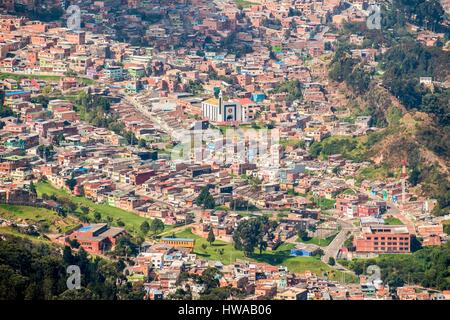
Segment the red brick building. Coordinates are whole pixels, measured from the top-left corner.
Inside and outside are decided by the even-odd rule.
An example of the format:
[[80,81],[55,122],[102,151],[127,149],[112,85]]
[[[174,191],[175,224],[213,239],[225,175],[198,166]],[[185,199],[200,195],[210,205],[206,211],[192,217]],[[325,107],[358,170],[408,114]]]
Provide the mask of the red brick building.
[[107,224],[91,224],[82,227],[70,234],[67,240],[77,240],[82,248],[86,251],[90,253],[97,254],[101,254],[106,251],[113,249],[116,244],[118,239],[122,236],[126,234],[126,230],[122,228],[112,227],[108,227]]
[[357,252],[372,253],[410,253],[411,236],[406,226],[392,225],[375,225],[373,226],[363,227],[360,235],[355,237],[353,242]]

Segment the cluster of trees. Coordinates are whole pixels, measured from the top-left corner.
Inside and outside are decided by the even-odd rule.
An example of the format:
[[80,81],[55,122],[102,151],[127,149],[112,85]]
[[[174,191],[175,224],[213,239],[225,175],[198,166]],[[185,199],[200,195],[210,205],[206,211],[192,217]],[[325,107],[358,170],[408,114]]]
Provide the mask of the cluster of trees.
[[42,108],[47,108],[49,103],[50,99],[48,96],[44,95],[40,95],[38,96],[30,98],[32,103],[40,104],[44,107]]
[[450,244],[448,243],[442,246],[432,247],[426,247],[415,252],[410,255],[381,255],[378,259],[360,260],[356,260],[346,263],[357,275],[364,273],[368,266],[372,265],[376,265],[380,267],[382,271],[382,280],[392,287],[400,287],[407,283],[412,283],[421,285],[425,287],[441,290],[450,290],[450,283],[449,279],[450,273],[448,266],[450,262]]
[[123,123],[119,121],[118,117],[111,115],[110,110],[111,105],[109,101],[106,97],[98,95],[94,95],[89,92],[82,92],[74,99],[76,109],[79,114],[81,119],[86,121],[94,126],[99,127],[107,128],[115,133],[123,136],[129,145],[138,145],[144,148],[147,142],[137,139],[133,132],[127,131]]
[[62,7],[57,5],[51,6],[39,5],[35,8],[32,9],[25,4],[19,3],[14,3],[14,11],[21,14],[26,16],[32,20],[38,20],[46,22],[55,21],[60,19],[64,13]]
[[409,175],[409,182],[414,186],[420,183],[423,191],[428,194],[433,198],[437,200],[437,206],[433,210],[433,215],[438,216],[442,216],[450,214],[450,185],[448,182],[449,178],[448,174],[441,171],[436,164],[424,163],[418,163],[411,166],[411,171]]
[[235,54],[237,58],[240,58],[244,56],[249,53],[253,52],[253,50],[252,46],[244,42],[237,39],[237,32],[231,32],[229,35],[220,42],[220,48],[225,50],[228,52]]
[[[134,256],[138,254],[139,250],[139,245],[135,239],[134,239],[129,235],[124,235],[126,236],[121,236],[117,241],[117,242],[113,251],[108,253],[112,256],[119,257],[123,257],[127,258],[130,256]],[[137,240],[141,240],[143,239],[139,239]]]
[[363,160],[364,156],[363,150],[358,149],[358,142],[355,138],[347,137],[342,137],[340,138],[329,138],[325,139],[320,142],[315,142],[310,146],[309,151],[312,156],[316,158],[320,156],[326,158],[331,155],[337,154],[341,154],[345,158],[352,160]]
[[213,197],[210,193],[210,189],[212,188],[212,185],[208,185],[204,187],[203,187],[198,197],[196,198],[195,203],[197,206],[201,206],[205,209],[214,209],[215,207],[215,201]]
[[[326,142],[312,144],[310,150],[312,154],[326,156],[329,152],[346,154],[355,160],[363,160],[369,156],[370,148],[388,136],[400,133],[399,126],[402,113],[398,108],[393,106],[391,95],[396,97],[407,110],[424,112],[430,115],[434,121],[430,124],[418,125],[415,135],[411,140],[407,137],[399,141],[398,147],[408,155],[408,166],[411,170],[410,175],[410,183],[414,185],[420,184],[425,193],[438,200],[438,205],[434,211],[435,215],[444,215],[450,211],[450,197],[446,173],[442,174],[437,165],[430,165],[421,159],[409,159],[418,154],[417,149],[423,147],[446,159],[450,158],[450,104],[450,90],[437,86],[430,88],[420,84],[420,77],[431,77],[436,81],[446,81],[450,67],[450,56],[439,47],[427,47],[411,38],[405,26],[409,19],[421,19],[416,12],[417,8],[428,3],[431,11],[424,10],[420,15],[433,16],[435,1],[403,1],[395,0],[392,7],[386,8],[382,31],[374,35],[373,30],[367,30],[363,24],[345,24],[343,35],[356,34],[363,35],[373,43],[364,43],[363,47],[377,47],[377,42],[391,48],[382,56],[380,65],[384,72],[381,78],[382,86],[378,87],[373,84],[370,70],[368,71],[351,57],[351,49],[355,47],[344,41],[339,42],[330,70],[330,77],[339,82],[346,82],[355,94],[361,95],[368,107],[363,113],[372,116],[371,125],[387,127],[384,131],[368,135],[367,143],[360,145],[356,151],[350,152],[351,147],[358,147],[354,144],[342,143],[325,146]],[[390,145],[393,151],[395,146]]]
[[246,256],[251,256],[257,247],[260,253],[268,248],[268,242],[274,240],[274,232],[277,226],[277,221],[271,221],[265,216],[261,217],[253,218],[246,220],[241,221],[238,225],[233,234],[234,247],[238,250],[243,251]]
[[266,18],[262,21],[262,25],[267,28],[279,30],[281,27],[281,21],[278,19],[274,19]]
[[436,31],[446,31],[447,29],[443,26],[445,19],[445,12],[439,0],[393,0],[392,5],[391,12],[396,12],[396,14],[402,16],[408,21],[419,26]]
[[150,232],[153,235],[151,236],[155,236],[163,231],[164,231],[164,224],[160,219],[156,218],[152,220],[151,223],[148,223],[148,221],[144,221],[140,226],[140,229],[143,234],[146,235]]
[[107,128],[109,124],[115,120],[110,115],[110,103],[106,97],[98,95],[94,95],[89,92],[85,92],[83,91],[75,98],[76,108],[79,114],[80,114],[80,118],[86,121],[95,126]]
[[191,93],[195,95],[199,95],[198,94],[203,92],[204,90],[202,83],[198,80],[189,80],[189,81],[185,89],[186,89],[186,91]]
[[4,90],[0,89],[0,118],[4,117],[13,116],[15,115],[13,111],[8,107],[4,105],[5,94]]
[[37,149],[36,150],[37,155],[42,159],[49,161],[53,160],[53,158],[56,152],[54,151],[53,146],[54,145],[39,145]]
[[302,83],[298,80],[291,80],[280,83],[272,90],[272,93],[287,93],[286,102],[290,105],[293,101],[302,99],[303,95],[302,94]]
[[447,53],[438,48],[428,48],[414,41],[405,41],[387,51],[382,60],[382,65],[385,72],[383,76],[383,83],[389,90],[396,97],[409,109],[415,109],[432,114],[437,118],[437,122],[442,126],[446,126],[450,125],[450,108],[448,104],[450,93],[450,89],[437,88],[433,91],[419,84],[419,78],[427,76],[433,77],[433,80],[440,81],[446,78],[450,69],[450,57]]
[[258,208],[249,202],[249,201],[237,198],[238,199],[232,199],[230,202],[230,208],[237,211],[245,211],[252,210],[250,211],[258,210]]
[[[66,246],[62,252],[53,246],[42,244],[34,244],[28,240],[7,235],[3,235],[0,241],[0,300],[50,300],[59,299],[63,300],[92,299],[105,299],[109,300],[124,299],[143,299],[144,292],[142,288],[133,288],[126,280],[122,272],[125,267],[124,261],[111,262],[98,257],[92,258],[81,248],[76,254],[70,247]],[[79,267],[81,272],[81,290],[68,290],[66,281],[69,275],[66,271],[69,265],[75,265]]]
[[344,82],[358,95],[366,93],[369,88],[373,72],[372,70],[367,70],[362,62],[358,59],[352,58],[350,47],[345,43],[340,43],[337,49],[330,66],[329,77],[333,80],[339,82]]

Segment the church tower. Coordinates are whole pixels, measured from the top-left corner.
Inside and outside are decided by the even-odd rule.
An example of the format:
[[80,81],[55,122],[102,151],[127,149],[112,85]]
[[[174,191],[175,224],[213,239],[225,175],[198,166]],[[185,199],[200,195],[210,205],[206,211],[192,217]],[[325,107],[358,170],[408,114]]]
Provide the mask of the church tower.
[[225,114],[225,110],[223,102],[223,95],[221,90],[220,90],[218,98],[218,109],[220,121],[224,121]]

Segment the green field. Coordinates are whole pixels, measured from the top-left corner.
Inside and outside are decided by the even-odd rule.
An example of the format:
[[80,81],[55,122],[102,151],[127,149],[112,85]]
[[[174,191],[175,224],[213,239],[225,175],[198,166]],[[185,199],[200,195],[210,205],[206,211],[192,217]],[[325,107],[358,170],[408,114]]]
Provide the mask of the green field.
[[328,246],[333,240],[336,236],[338,234],[334,234],[326,238],[324,238],[312,237],[305,241],[299,238],[298,241],[303,243],[310,244],[314,244],[319,246],[324,247]]
[[58,215],[55,211],[28,206],[19,206],[2,204],[0,207],[0,216],[6,219],[13,220],[19,223],[35,224],[39,226],[44,226],[50,232],[59,233],[63,233],[79,225],[80,223],[75,217],[66,217],[64,218]]
[[403,223],[398,218],[392,217],[388,217],[390,218],[384,218],[385,224],[388,225],[403,225]]
[[310,199],[321,209],[324,210],[329,210],[334,208],[335,207],[335,203],[336,201],[332,199],[328,199],[324,197],[314,198],[314,197]]
[[37,237],[21,233],[17,230],[12,227],[0,227],[0,234],[10,235],[18,237],[29,240],[35,243],[42,243],[49,244],[52,242],[51,241],[41,236]]
[[[326,275],[333,279],[340,280],[343,276],[342,272],[336,271],[323,262],[317,257],[296,257],[290,256],[290,250],[296,246],[293,244],[283,244],[273,251],[265,251],[261,255],[257,249],[251,257],[245,257],[243,252],[235,249],[232,243],[216,240],[211,246],[205,239],[193,234],[189,228],[185,230],[175,234],[176,237],[191,238],[196,240],[194,251],[198,256],[209,260],[220,261],[225,265],[233,263],[236,259],[251,260],[272,265],[282,265],[288,267],[289,271],[294,272],[301,273],[306,271],[310,271],[322,276]],[[347,274],[343,281],[355,281],[355,277]],[[203,243],[207,245],[206,249],[202,248]],[[223,255],[218,251],[223,248]]]
[[[87,198],[74,196],[65,191],[56,188],[47,182],[41,182],[36,185],[38,196],[41,197],[44,193],[48,195],[54,195],[70,199],[73,202],[78,205],[87,207],[91,209],[91,212],[87,215],[91,218],[93,218],[93,211],[99,212],[103,218],[108,217],[112,218],[114,222],[120,219],[124,223],[127,230],[131,232],[137,232],[142,222],[152,220],[140,216],[134,213],[110,206],[106,204],[95,203]],[[173,226],[166,226],[164,231],[170,230]]]
[[[19,81],[23,79],[40,79],[40,80],[56,82],[60,80],[63,76],[45,75],[24,74],[12,73],[6,73],[0,72],[0,80],[9,79],[15,79],[13,80]],[[78,81],[86,85],[90,85],[94,83],[94,80],[86,78],[78,77],[76,77]]]
[[244,0],[234,0],[237,6],[241,6],[242,8],[246,8],[256,4],[256,3],[250,1]]
[[[237,259],[245,259],[244,252],[236,250],[232,244],[223,241],[217,240],[211,245],[205,239],[193,234],[190,228],[180,232],[175,234],[176,237],[183,238],[190,238],[195,239],[195,245],[194,252],[200,257],[210,260],[215,260],[220,261],[225,264],[229,264],[233,263]],[[201,248],[203,244],[207,245],[206,249]],[[223,254],[220,254],[220,249],[223,249]]]

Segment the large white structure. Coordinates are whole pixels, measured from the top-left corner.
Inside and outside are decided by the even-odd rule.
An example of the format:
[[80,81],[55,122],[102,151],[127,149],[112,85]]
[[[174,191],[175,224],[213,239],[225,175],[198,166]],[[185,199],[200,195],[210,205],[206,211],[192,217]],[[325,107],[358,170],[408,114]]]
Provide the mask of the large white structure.
[[202,102],[202,115],[210,121],[219,123],[224,122],[245,122],[245,115],[242,106],[237,102],[230,101],[226,102],[223,101],[223,97],[220,91],[218,99],[212,98]]

